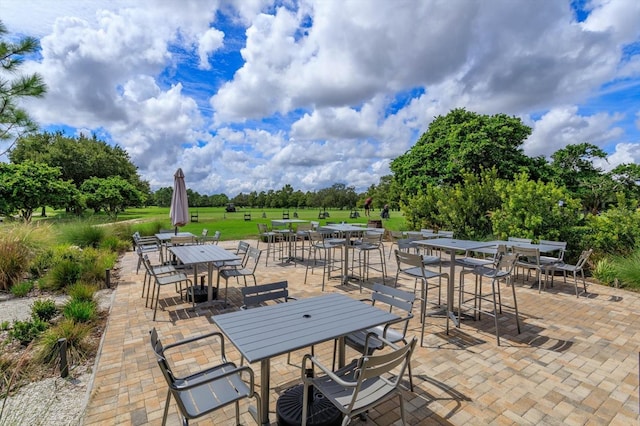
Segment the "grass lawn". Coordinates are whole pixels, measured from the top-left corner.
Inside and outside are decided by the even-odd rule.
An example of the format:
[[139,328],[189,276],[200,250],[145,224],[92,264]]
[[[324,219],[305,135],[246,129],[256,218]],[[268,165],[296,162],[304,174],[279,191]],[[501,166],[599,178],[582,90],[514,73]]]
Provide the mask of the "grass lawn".
[[[272,220],[282,219],[283,209],[239,209],[233,213],[226,213],[223,207],[212,208],[208,207],[190,208],[190,214],[198,213],[198,222],[191,222],[183,227],[180,227],[180,231],[190,232],[196,235],[200,235],[204,227],[209,230],[209,236],[219,229],[222,240],[236,240],[246,238],[257,238],[258,232],[257,223],[266,223],[270,225]],[[298,210],[288,209],[290,219],[294,219],[294,212],[298,214],[298,219],[312,221],[319,221],[322,226],[328,222],[366,223],[367,219],[364,215],[364,211],[359,211],[360,217],[351,219],[349,210],[326,210],[329,215],[327,219],[318,219],[319,209],[302,209]],[[147,207],[149,208],[130,209],[118,216],[118,221],[141,219],[146,222],[162,223],[162,228],[171,228],[169,216],[169,208]],[[383,227],[392,230],[403,230],[407,228],[401,212],[393,211],[390,215],[390,219],[383,220]],[[380,212],[376,211],[371,213],[371,219],[380,220]],[[244,220],[245,213],[251,214],[251,220]]]

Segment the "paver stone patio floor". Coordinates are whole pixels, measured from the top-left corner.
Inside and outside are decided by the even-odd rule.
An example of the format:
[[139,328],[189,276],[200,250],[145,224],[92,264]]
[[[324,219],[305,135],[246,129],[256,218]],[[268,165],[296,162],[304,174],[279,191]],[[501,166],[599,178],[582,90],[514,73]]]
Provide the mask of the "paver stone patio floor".
[[[480,321],[466,320],[447,336],[444,317],[427,317],[424,346],[417,349],[412,358],[415,392],[404,392],[407,420],[410,425],[639,425],[640,294],[594,284],[590,285],[588,297],[576,298],[572,281],[563,286],[561,277],[556,277],[554,286],[540,293],[521,277],[515,283],[522,324],[522,333],[517,334],[513,315],[501,316],[501,346],[496,345],[493,319],[485,314]],[[153,311],[145,306],[141,294],[143,272],[136,274],[137,255],[128,251],[117,265],[118,280],[83,423],[87,425],[161,424],[167,386],[149,345],[149,330],[155,326],[164,344],[214,330],[210,315],[239,309],[241,296],[236,280],[229,280],[229,306],[198,307],[194,310],[168,289],[160,290],[164,310],[158,310],[157,322],[152,321]],[[270,259],[267,267],[262,258],[256,274],[259,283],[288,280],[291,294],[298,299],[321,294],[321,267],[315,270],[304,285],[304,263],[281,263]],[[299,382],[301,357],[306,351],[292,353],[292,366],[284,355],[272,360],[270,419],[276,425],[275,409],[278,393]],[[355,418],[352,423],[384,426],[401,424],[397,398],[370,411],[367,423]],[[219,359],[212,346],[202,345],[177,360],[177,369],[198,369]],[[358,299],[366,296],[374,282],[382,280],[373,272],[361,295],[357,284],[342,285],[339,280],[328,280],[324,292],[341,292]],[[191,423],[198,424],[233,425],[235,418],[235,409],[231,406]],[[333,341],[315,346],[316,355],[331,365]],[[256,424],[246,408],[250,401],[240,403],[242,424]],[[231,343],[226,341],[227,357],[239,364],[240,356]],[[417,305],[408,334],[420,335]],[[396,269],[395,260],[390,259],[386,284],[392,284]],[[168,424],[180,424],[176,407],[172,401]],[[220,245],[232,249],[238,244],[228,240]],[[252,364],[258,384],[260,364]],[[402,287],[410,291],[414,284],[403,280]],[[352,350],[347,350],[348,360],[358,355]],[[511,292],[503,291],[504,298]]]

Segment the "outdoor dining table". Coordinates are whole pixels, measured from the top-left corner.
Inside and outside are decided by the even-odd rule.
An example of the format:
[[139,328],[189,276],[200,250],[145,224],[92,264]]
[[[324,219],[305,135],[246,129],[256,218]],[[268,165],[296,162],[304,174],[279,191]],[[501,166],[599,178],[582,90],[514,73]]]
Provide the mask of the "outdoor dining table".
[[165,252],[165,260],[167,257],[167,246],[173,237],[183,237],[181,238],[190,237],[197,237],[190,232],[162,232],[155,234],[156,239],[157,238]]
[[240,260],[239,256],[217,245],[185,245],[183,246],[174,246],[169,249],[177,258],[182,264],[193,266],[194,272],[194,286],[197,282],[198,270],[198,265],[203,264],[207,264],[208,268],[208,295],[207,299],[210,303],[213,298],[212,282],[213,264]]
[[344,336],[350,333],[399,320],[397,315],[339,293],[333,293],[282,303],[212,316],[212,320],[249,363],[260,362],[260,390],[262,402],[262,410],[261,417],[263,425],[269,425],[270,360],[274,357],[330,340],[339,339],[338,352],[339,367],[345,364],[345,351]]
[[519,248],[538,249],[542,253],[548,253],[562,249],[559,245],[546,244],[542,244],[510,241],[494,240],[487,242],[493,245],[493,246],[504,245],[508,248]]
[[447,299],[445,313],[447,317],[447,325],[450,318],[457,327],[461,326],[453,310],[454,289],[456,273],[455,272],[456,264],[455,260],[457,251],[467,251],[495,245],[493,242],[483,242],[467,240],[462,240],[451,238],[436,238],[430,239],[414,241],[413,244],[426,247],[435,248],[446,251],[450,256],[450,267],[449,278],[447,288]]
[[[295,223],[304,223],[308,222],[307,220],[297,219],[283,219],[279,220],[271,220],[272,228],[273,232],[280,233],[285,237],[288,243],[288,255],[283,259],[287,262],[295,261],[295,254],[293,249],[293,241],[296,236],[292,230],[292,225]],[[274,229],[279,226],[284,226],[287,228],[283,230]]]

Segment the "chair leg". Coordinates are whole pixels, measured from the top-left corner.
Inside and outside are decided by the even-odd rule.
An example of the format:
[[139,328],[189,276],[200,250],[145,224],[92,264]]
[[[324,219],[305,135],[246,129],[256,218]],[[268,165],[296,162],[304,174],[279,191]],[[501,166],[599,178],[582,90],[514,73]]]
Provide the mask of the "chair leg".
[[519,317],[517,302],[516,296],[515,287],[514,283],[509,279],[507,283],[507,285],[511,284],[513,297],[516,320],[518,334],[522,333],[521,332]]
[[405,413],[403,396],[402,395],[401,393],[398,393],[399,403],[401,418],[402,424],[405,425],[406,425]]
[[154,310],[153,321],[157,320],[156,319],[157,310],[159,301],[160,285],[158,285],[157,288],[156,298],[155,301]]
[[496,331],[497,345],[500,346],[499,326],[498,321],[498,313],[496,297],[496,286],[495,288],[496,280],[492,278],[492,287],[493,305],[493,309],[494,319]]
[[162,426],[165,426],[168,414],[168,411],[170,402],[171,394],[170,390],[168,390],[166,400],[165,405],[162,422]]

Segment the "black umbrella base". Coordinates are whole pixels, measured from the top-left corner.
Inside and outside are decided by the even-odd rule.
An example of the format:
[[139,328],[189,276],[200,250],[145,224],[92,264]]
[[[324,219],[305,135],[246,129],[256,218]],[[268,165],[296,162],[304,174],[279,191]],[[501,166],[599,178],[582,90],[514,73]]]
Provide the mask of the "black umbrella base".
[[[292,387],[284,391],[277,401],[276,409],[277,423],[280,426],[286,426],[301,425],[303,396],[303,384]],[[309,406],[307,412],[307,425],[313,426],[317,426],[321,425],[326,426],[340,425],[342,421],[342,413],[329,401],[320,393],[310,388],[310,397]]]
[[[208,301],[208,289],[205,285],[205,287],[199,286],[192,286],[187,289],[187,300],[189,301],[193,300],[195,304],[196,303],[202,303]],[[217,297],[217,293],[218,289],[214,286],[212,289],[212,298],[214,301]]]

